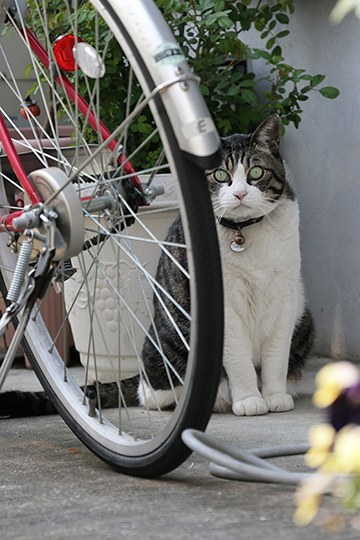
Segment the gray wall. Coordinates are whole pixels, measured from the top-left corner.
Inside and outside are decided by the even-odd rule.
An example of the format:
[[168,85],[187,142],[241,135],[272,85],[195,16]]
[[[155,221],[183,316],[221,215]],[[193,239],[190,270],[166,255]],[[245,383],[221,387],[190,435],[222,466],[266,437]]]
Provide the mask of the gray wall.
[[[1,43],[6,55],[11,58],[11,69],[17,81],[21,94],[25,96],[26,92],[32,87],[35,81],[32,72],[28,78],[25,77],[26,69],[30,61],[22,43],[14,32],[9,32],[2,38]],[[0,92],[1,104],[6,112],[18,127],[26,127],[29,123],[20,116],[20,108],[18,100],[13,93],[4,80],[0,77]],[[3,54],[0,54],[0,70],[10,82],[11,78],[9,69],[4,60]]]
[[304,112],[299,129],[292,128],[288,129],[283,142],[283,152],[293,172],[301,209],[301,242],[304,280],[307,292],[307,297],[315,318],[317,329],[316,352],[322,355],[360,360],[360,354],[360,121],[360,20],[353,15],[349,16],[338,26],[329,24],[329,13],[336,2],[329,0],[298,0],[295,14],[292,18],[290,35],[285,44],[284,49],[288,62],[313,74],[321,73],[328,76],[323,85],[335,85],[341,90],[341,96],[334,101],[322,98],[319,94],[313,95],[303,106]]

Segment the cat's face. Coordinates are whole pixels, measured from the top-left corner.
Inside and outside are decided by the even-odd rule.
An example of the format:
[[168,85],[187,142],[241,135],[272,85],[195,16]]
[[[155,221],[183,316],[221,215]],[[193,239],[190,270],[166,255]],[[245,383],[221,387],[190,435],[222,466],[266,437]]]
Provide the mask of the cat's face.
[[222,139],[222,145],[223,161],[219,168],[209,171],[207,175],[209,182],[215,214],[219,217],[225,217],[240,221],[265,215],[272,211],[279,201],[285,187],[285,172],[282,160],[279,153],[279,120],[278,116],[272,116],[263,122],[252,135],[245,136],[241,135],[234,135]]

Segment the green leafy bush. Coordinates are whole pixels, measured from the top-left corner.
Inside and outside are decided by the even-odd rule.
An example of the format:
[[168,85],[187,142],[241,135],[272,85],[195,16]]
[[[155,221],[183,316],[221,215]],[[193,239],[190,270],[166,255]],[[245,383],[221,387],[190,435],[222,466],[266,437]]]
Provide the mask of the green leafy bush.
[[[284,57],[280,41],[290,34],[288,26],[294,7],[294,0],[271,1],[233,0],[157,0],[158,5],[164,14],[196,73],[200,76],[202,92],[214,117],[219,130],[224,134],[232,132],[247,132],[255,127],[268,114],[277,113],[281,115],[283,127],[292,122],[297,128],[301,119],[302,105],[313,91],[319,91],[324,97],[335,98],[339,93],[338,89],[328,86],[320,87],[326,77],[320,74],[310,75],[305,70],[289,65]],[[252,71],[244,72],[243,65],[253,59],[263,59],[268,64],[269,74],[260,81]],[[252,29],[258,32],[263,43],[263,48],[251,48],[246,42],[246,32]],[[265,90],[259,92],[259,82]]]
[[[326,98],[335,98],[340,92],[331,86],[321,86],[325,78],[322,74],[310,75],[303,69],[289,65],[283,55],[281,41],[289,35],[288,25],[294,10],[294,0],[267,1],[237,0],[156,0],[196,74],[201,78],[200,87],[221,134],[236,132],[250,132],[267,114],[280,113],[283,126],[293,123],[297,128],[301,120],[302,105],[315,90]],[[105,61],[108,75],[100,80],[100,90],[102,97],[101,118],[111,131],[122,121],[126,112],[125,108],[129,67],[115,41],[111,40],[107,45]],[[78,24],[79,36],[90,45],[94,40],[95,24],[105,36],[109,29],[96,16],[90,2],[79,0]],[[51,41],[71,31],[71,22],[57,0],[48,0],[46,6]],[[152,129],[150,115],[145,109],[132,125],[127,135],[129,148],[139,133],[150,133]],[[135,159],[134,166],[141,167],[154,162],[159,154],[158,140],[154,139],[149,147],[141,151]],[[35,0],[29,0],[29,24],[40,38],[42,31],[41,13]],[[244,66],[254,59],[263,59],[269,67],[268,74],[259,80],[251,70],[245,70]],[[246,33],[249,29],[258,32],[264,47],[253,48],[246,43]],[[141,88],[133,86],[131,99],[133,105],[137,102],[141,94]],[[84,81],[80,86],[80,90],[86,99],[88,90]]]

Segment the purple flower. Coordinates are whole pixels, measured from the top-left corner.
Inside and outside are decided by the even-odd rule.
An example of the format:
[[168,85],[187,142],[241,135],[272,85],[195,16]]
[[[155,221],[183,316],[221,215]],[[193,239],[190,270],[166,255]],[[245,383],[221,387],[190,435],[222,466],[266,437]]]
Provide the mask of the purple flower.
[[352,424],[360,425],[360,381],[355,384],[343,390],[335,401],[328,408],[329,421],[336,431],[338,431],[347,425]]

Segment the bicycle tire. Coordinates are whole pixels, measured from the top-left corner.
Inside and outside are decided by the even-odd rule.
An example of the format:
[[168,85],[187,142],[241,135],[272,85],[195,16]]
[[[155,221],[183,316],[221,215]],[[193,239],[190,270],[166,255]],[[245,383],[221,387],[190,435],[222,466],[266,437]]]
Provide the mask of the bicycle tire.
[[[82,442],[100,458],[124,473],[139,476],[152,477],[167,473],[182,463],[191,452],[181,441],[181,432],[186,428],[205,429],[211,413],[216,394],[221,365],[223,325],[221,271],[214,218],[204,173],[180,148],[166,109],[160,96],[156,95],[151,101],[151,109],[165,149],[167,167],[171,170],[176,186],[182,222],[187,242],[187,249],[191,279],[191,335],[186,374],[178,403],[171,412],[163,411],[162,415],[165,419],[158,432],[148,435],[149,439],[133,433],[135,426],[131,424],[127,432],[117,423],[103,411],[92,418],[83,403],[84,397],[81,387],[86,381],[86,374],[80,383],[76,382],[54,344],[49,347],[50,340],[47,321],[38,314],[29,322],[24,343],[24,348],[34,370],[46,392],[65,421]],[[117,29],[116,38],[121,41],[121,45],[131,51],[130,64],[134,64],[145,92],[151,91],[156,85],[124,23],[123,13],[118,12],[105,0],[95,3],[95,7],[103,9],[108,13]],[[16,258],[7,248],[4,235],[0,235],[0,265],[4,290],[8,288],[12,273],[8,268],[14,266]],[[121,232],[114,223],[106,216],[109,222],[104,243],[113,241],[119,243],[120,233],[128,233],[127,242],[131,242],[133,225],[125,226]],[[103,249],[96,244],[94,249],[91,245],[86,254],[93,249],[99,270],[103,271],[99,253]],[[100,226],[94,219],[92,225],[98,239],[104,227],[99,217]],[[145,408],[149,423],[153,421],[159,411],[151,412]],[[141,272],[149,279],[145,260],[141,266]],[[84,278],[83,288],[89,294],[89,286]],[[100,316],[96,314],[87,316],[91,322]],[[139,257],[137,253],[134,263],[138,271]],[[3,187],[1,195],[9,197],[8,191]],[[81,260],[76,267],[79,273],[82,264]],[[93,263],[87,263],[86,274]],[[140,219],[135,210],[133,219]],[[95,174],[96,182],[100,184],[100,179]],[[88,305],[93,302],[91,298],[86,300]],[[121,413],[126,406],[121,402]],[[146,429],[141,425],[139,433]],[[84,254],[78,257],[84,261]],[[160,242],[163,251],[163,238]],[[64,368],[67,376],[64,381]],[[133,413],[128,409],[125,414]],[[140,413],[136,410],[134,416]]]

